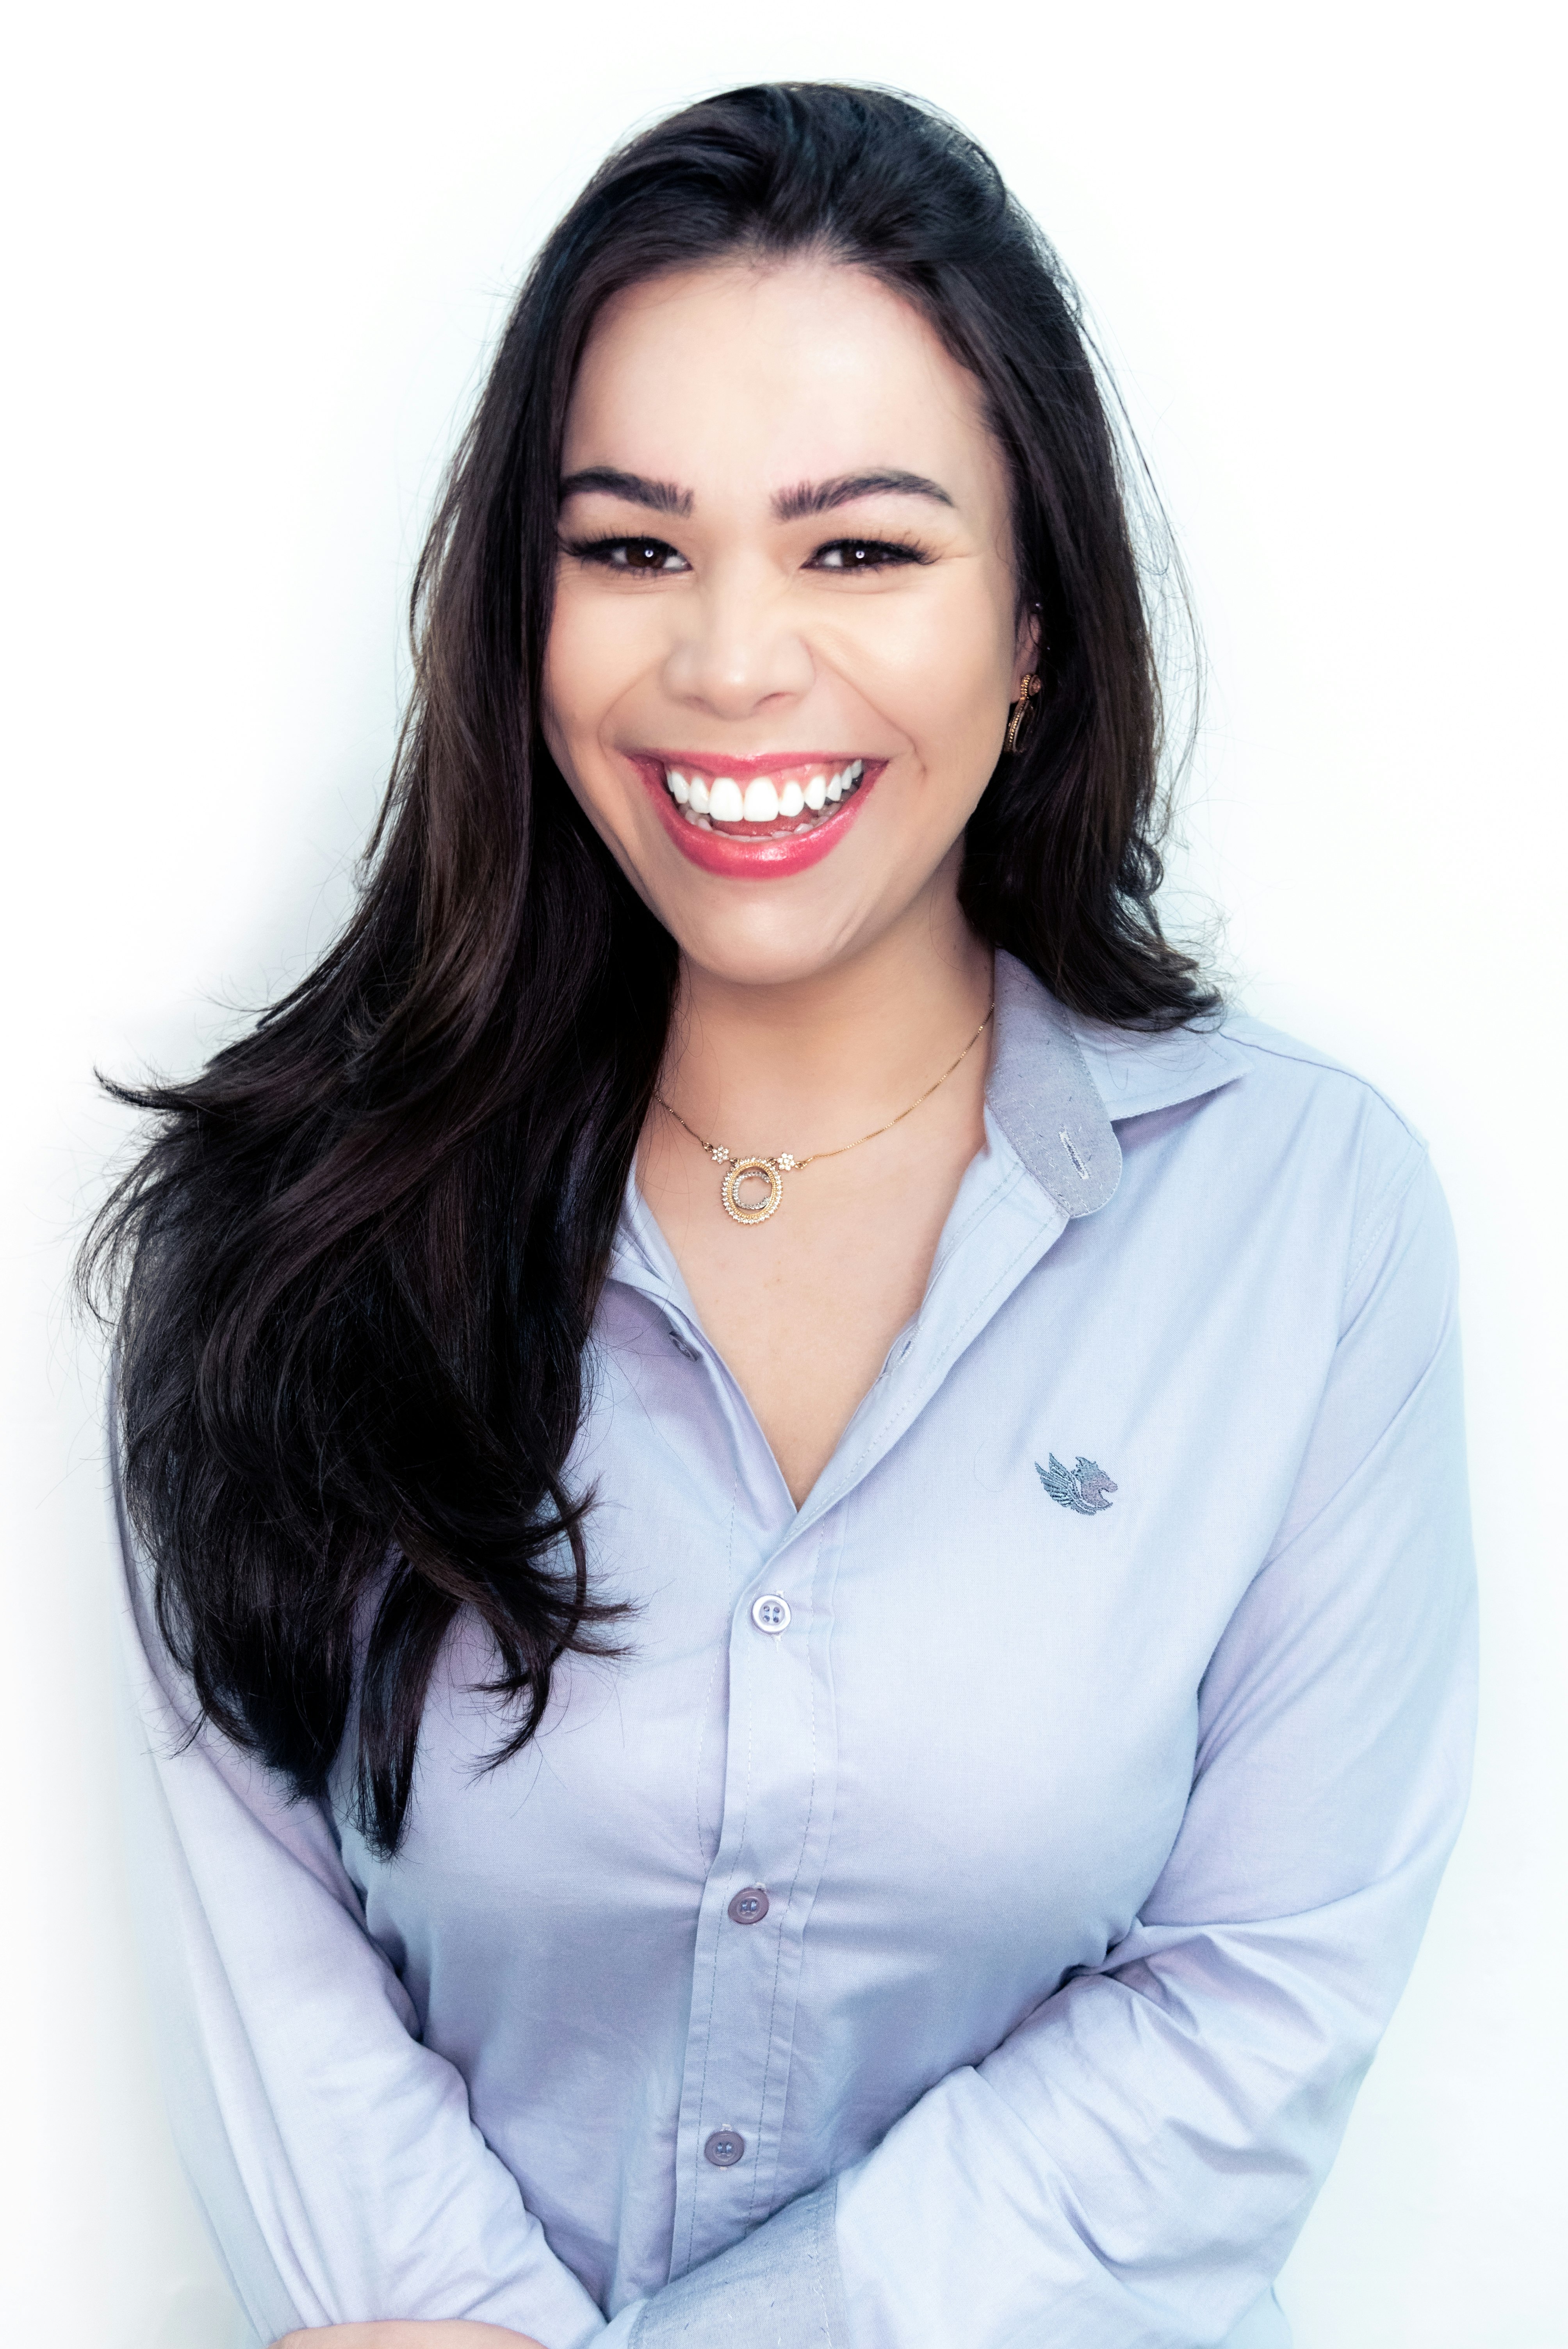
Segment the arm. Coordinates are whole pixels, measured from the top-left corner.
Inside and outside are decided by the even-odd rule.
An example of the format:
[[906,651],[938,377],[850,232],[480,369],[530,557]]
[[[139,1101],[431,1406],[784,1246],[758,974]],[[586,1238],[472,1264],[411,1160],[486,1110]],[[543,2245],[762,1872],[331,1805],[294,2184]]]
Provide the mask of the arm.
[[1227,1628],[1202,1684],[1196,1770],[1181,1831],[1133,1931],[1095,1969],[1068,1981],[985,2061],[940,2081],[861,2162],[643,2305],[636,2349],[717,2349],[758,2315],[774,2349],[1191,2349],[1225,2341],[1268,2290],[1327,2171],[1356,2091],[1405,1980],[1462,1808],[1470,1741],[1472,1609],[1450,1239],[1443,1204],[1424,1163],[1367,1235],[1346,1299],[1341,1339],[1286,1521]]
[[393,2320],[304,2329],[291,2333],[273,2345],[273,2349],[541,2349],[541,2344],[508,2328],[467,2321],[407,2321]]
[[392,2321],[312,2328],[293,2332],[273,2345],[273,2349],[541,2349],[541,2344],[509,2329],[465,2321]]
[[[249,2322],[260,2340],[387,2315],[486,2321],[468,2349],[537,2335],[552,2349],[581,2349],[603,2325],[594,2302],[552,2251],[511,2176],[472,2125],[461,2075],[418,2040],[416,2016],[401,1983],[367,1932],[326,1818],[315,1805],[287,1802],[269,1773],[194,1723],[193,1704],[149,1621],[142,1578],[121,1511],[126,1577],[125,1652],[138,1760],[130,1774],[134,1865],[176,2136],[185,2166]],[[445,2323],[420,2333],[420,2349],[445,2349]],[[338,2349],[378,2349],[374,2342],[350,2340]]]

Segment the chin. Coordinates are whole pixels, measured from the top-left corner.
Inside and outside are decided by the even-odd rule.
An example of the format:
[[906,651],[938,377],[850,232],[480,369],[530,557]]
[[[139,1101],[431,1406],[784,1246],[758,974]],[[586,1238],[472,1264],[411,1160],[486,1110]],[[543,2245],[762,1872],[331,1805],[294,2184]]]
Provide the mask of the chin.
[[[810,983],[850,958],[886,926],[886,917],[864,904],[789,907],[775,903],[658,909],[689,964],[727,986],[769,988]],[[747,889],[743,895],[753,899],[762,892]],[[719,884],[726,895],[744,893]]]

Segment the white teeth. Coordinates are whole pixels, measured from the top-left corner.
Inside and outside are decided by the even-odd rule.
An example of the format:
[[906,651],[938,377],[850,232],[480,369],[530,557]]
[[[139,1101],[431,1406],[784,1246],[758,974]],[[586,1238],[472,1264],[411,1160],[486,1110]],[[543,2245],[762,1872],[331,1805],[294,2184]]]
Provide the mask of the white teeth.
[[775,778],[762,776],[752,779],[744,788],[731,776],[708,777],[669,768],[664,771],[667,790],[686,818],[707,830],[710,819],[723,824],[748,823],[760,826],[817,813],[852,793],[864,771],[864,761],[856,758],[836,772],[813,774],[803,783],[792,778],[780,785]]

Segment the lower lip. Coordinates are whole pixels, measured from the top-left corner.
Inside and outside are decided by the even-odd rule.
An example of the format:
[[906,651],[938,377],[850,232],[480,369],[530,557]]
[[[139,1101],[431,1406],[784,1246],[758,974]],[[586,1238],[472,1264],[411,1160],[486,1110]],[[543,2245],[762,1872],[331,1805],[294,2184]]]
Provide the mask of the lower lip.
[[857,788],[833,814],[802,833],[748,841],[713,832],[686,820],[668,792],[663,762],[634,756],[632,761],[671,839],[687,859],[706,872],[730,878],[772,879],[794,874],[822,860],[845,836],[887,761],[866,761]]

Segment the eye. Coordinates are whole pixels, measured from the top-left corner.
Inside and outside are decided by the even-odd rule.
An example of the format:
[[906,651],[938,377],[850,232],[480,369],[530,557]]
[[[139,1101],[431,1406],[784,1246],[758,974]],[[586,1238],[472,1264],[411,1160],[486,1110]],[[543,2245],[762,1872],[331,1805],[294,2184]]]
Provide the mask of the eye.
[[806,568],[865,574],[897,565],[926,563],[930,559],[922,549],[912,544],[857,539],[832,541],[816,551]]
[[686,559],[669,543],[645,535],[567,543],[567,552],[584,562],[617,571],[647,577],[687,570]]

